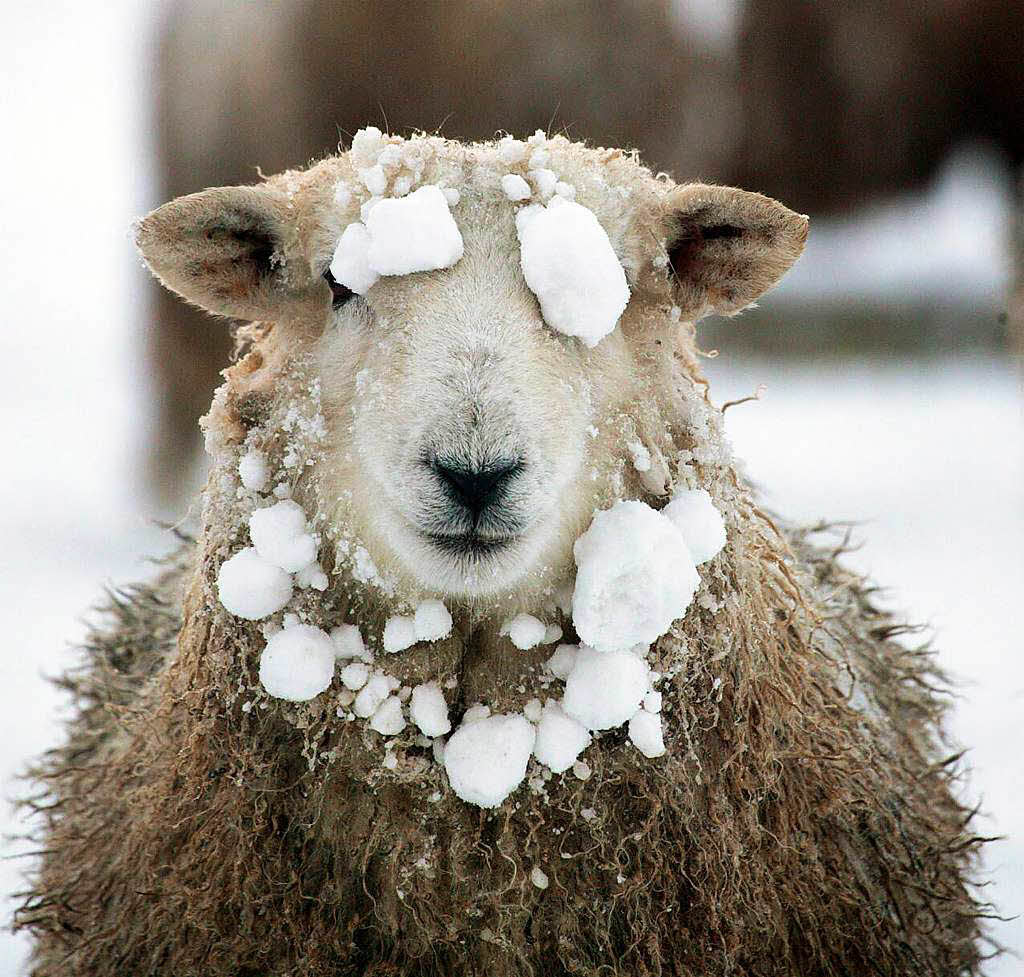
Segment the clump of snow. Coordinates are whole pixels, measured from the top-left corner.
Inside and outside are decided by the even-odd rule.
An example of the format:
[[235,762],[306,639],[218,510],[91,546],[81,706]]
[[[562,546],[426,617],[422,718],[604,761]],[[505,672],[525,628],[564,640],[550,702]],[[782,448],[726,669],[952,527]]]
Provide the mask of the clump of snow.
[[450,208],[451,207],[455,207],[461,201],[461,193],[457,188],[451,187],[447,187],[442,190]]
[[726,543],[726,531],[722,515],[715,506],[707,489],[683,489],[675,493],[674,497],[662,511],[680,531],[693,557],[694,562],[699,565],[711,559],[719,553]]
[[557,623],[551,623],[546,626],[542,644],[552,644],[558,641],[562,638],[563,634],[562,628]]
[[576,196],[576,187],[563,181],[558,181],[555,186],[555,193],[569,200],[575,200]]
[[372,656],[368,653],[360,630],[357,626],[349,624],[342,624],[331,630],[330,636],[335,646],[335,654],[338,659],[351,659],[372,660]]
[[592,773],[592,771],[588,763],[584,760],[579,760],[573,764],[572,771],[577,778],[583,781],[588,780]]
[[300,624],[290,624],[269,639],[260,659],[259,681],[270,696],[291,701],[308,701],[328,688],[333,678],[335,666],[334,644],[328,634],[316,627]]
[[321,592],[326,590],[329,582],[326,574],[318,562],[313,562],[299,571],[295,577],[295,581],[296,585],[303,589],[311,588]]
[[640,711],[630,719],[628,727],[628,734],[632,743],[648,758],[655,758],[664,755],[666,751],[663,739],[661,717],[654,712]]
[[452,729],[448,716],[448,707],[440,686],[435,681],[416,686],[412,691],[410,706],[410,715],[412,720],[424,735],[434,738],[446,735]]
[[404,198],[383,200],[372,209],[367,220],[370,242],[367,258],[370,267],[382,275],[401,275],[450,267],[463,256],[463,240],[449,209],[448,201],[439,187],[429,185],[421,187]]
[[514,165],[520,163],[526,158],[527,148],[525,143],[509,135],[502,138],[498,144],[498,155],[503,162],[509,165]]
[[307,521],[303,509],[292,500],[283,500],[269,507],[255,510],[250,517],[249,524],[251,540],[260,556],[284,570],[294,574],[316,561],[317,547],[315,538],[307,532]]
[[614,329],[629,300],[629,291],[624,272],[606,232],[589,209],[558,196],[548,206],[531,205],[522,209],[516,216],[522,270],[527,283],[537,297],[547,326],[566,335],[575,336],[591,348]]
[[218,595],[221,603],[231,614],[249,620],[259,620],[281,610],[291,598],[293,591],[292,578],[284,570],[262,558],[254,548],[249,547],[240,551],[222,564],[219,570],[217,580]]
[[604,730],[619,726],[634,716],[640,709],[642,700],[649,687],[649,671],[645,662],[629,651],[598,651],[584,645],[579,648],[574,665],[566,680],[564,696],[561,704],[564,712],[590,730]]
[[402,712],[402,703],[396,695],[389,695],[378,707],[373,714],[369,724],[371,729],[384,735],[396,735],[404,729],[406,724]]
[[647,472],[651,469],[652,461],[649,449],[640,440],[632,440],[627,443],[627,448],[631,454],[633,466],[640,473]]
[[564,681],[571,671],[575,662],[579,646],[568,644],[559,644],[554,653],[546,662],[546,668],[554,676]]
[[451,615],[442,601],[433,599],[424,601],[418,604],[414,617],[414,630],[416,640],[432,642],[445,638],[450,634],[453,623]]
[[501,180],[501,186],[507,198],[512,201],[521,201],[529,198],[532,192],[528,183],[521,176],[514,174],[505,174]]
[[481,720],[490,716],[491,712],[489,707],[481,703],[476,703],[468,708],[465,712],[463,718],[463,725]]
[[341,681],[346,688],[354,692],[359,690],[364,687],[369,677],[369,668],[364,662],[352,662],[344,667],[340,674]]
[[244,487],[253,491],[263,491],[266,487],[269,477],[269,469],[266,458],[263,453],[255,449],[250,449],[240,458],[238,469],[240,479]]
[[391,617],[386,621],[382,639],[385,652],[394,653],[404,650],[417,642],[416,626],[414,617],[397,615]]
[[389,695],[399,687],[399,682],[392,677],[380,672],[374,672],[359,691],[353,704],[353,711],[359,718],[368,718],[372,716]]
[[523,713],[526,718],[532,722],[536,723],[540,721],[543,713],[543,708],[542,704],[538,698],[533,698],[527,702],[523,709]]
[[527,650],[543,642],[547,631],[546,625],[536,617],[526,613],[519,613],[504,623],[501,629],[501,634],[508,636],[515,646],[521,650]]
[[[553,195],[558,181],[557,176],[552,170],[542,167],[530,169],[528,175],[533,182],[536,188],[538,193],[542,198],[546,199]],[[538,154],[534,153],[530,161],[532,167]]]
[[538,889],[543,890],[547,888],[549,884],[549,879],[546,873],[538,866],[534,866],[531,871],[530,875],[531,883]]
[[358,131],[353,138],[351,149],[352,158],[358,164],[365,166],[372,165],[379,156],[383,142],[383,134],[379,128],[370,125]]
[[644,696],[643,703],[643,709],[648,712],[653,713],[660,713],[663,706],[663,700],[662,693],[655,690],[651,690]]
[[342,234],[331,261],[330,272],[337,281],[358,295],[365,295],[380,277],[379,273],[370,267],[368,260],[370,241],[369,232],[363,223],[355,222],[348,225]]
[[689,550],[676,524],[641,501],[625,500],[596,513],[589,529],[574,544],[574,554],[578,569],[573,597],[573,624],[584,643],[603,651],[627,648],[637,643],[649,643],[665,633],[674,621],[684,614],[701,582]]
[[533,752],[538,761],[544,764],[554,773],[561,773],[570,768],[582,752],[591,743],[591,737],[587,729],[579,722],[571,717],[554,701],[548,701],[544,707],[537,728],[537,734]]
[[459,727],[445,745],[444,766],[453,790],[462,800],[483,808],[492,808],[501,804],[524,779],[536,735],[533,725],[521,715],[504,714],[491,716]]

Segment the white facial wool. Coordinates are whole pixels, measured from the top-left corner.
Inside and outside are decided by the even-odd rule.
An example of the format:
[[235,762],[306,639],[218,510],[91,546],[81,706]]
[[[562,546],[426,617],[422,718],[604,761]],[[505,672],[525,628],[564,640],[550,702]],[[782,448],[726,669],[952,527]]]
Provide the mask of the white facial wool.
[[695,563],[699,565],[708,561],[718,554],[724,546],[727,538],[723,517],[714,504],[706,489],[681,489],[661,512],[678,527],[691,553]]
[[292,578],[288,573],[261,557],[252,546],[240,551],[221,565],[217,580],[218,595],[221,603],[231,614],[249,620],[259,620],[281,610],[291,598],[293,591]]
[[639,643],[649,644],[667,631],[673,622],[684,614],[701,582],[695,564],[681,533],[671,520],[639,500],[620,501],[607,510],[596,512],[590,527],[574,544],[574,554],[578,569],[572,603],[573,621],[582,642],[604,652],[624,649]]
[[590,730],[603,730],[616,727],[631,719],[641,709],[641,703],[649,687],[649,668],[643,660],[629,651],[603,652],[581,645],[572,669],[566,680],[564,696],[561,705],[565,713]]
[[539,301],[544,319],[548,326],[568,336],[577,336],[587,347],[593,347],[614,329],[629,300],[629,291],[624,271],[604,229],[589,209],[559,196],[554,198],[548,206],[532,205],[520,210],[516,218],[521,264],[525,280]]
[[270,696],[291,701],[308,701],[328,688],[333,678],[335,666],[335,647],[328,634],[318,628],[299,624],[282,629],[270,638],[261,656],[259,672],[260,682]]
[[534,726],[521,715],[506,714],[490,716],[459,727],[447,742],[444,753],[444,763],[451,787],[460,799],[483,808],[498,807],[523,780],[535,740]]

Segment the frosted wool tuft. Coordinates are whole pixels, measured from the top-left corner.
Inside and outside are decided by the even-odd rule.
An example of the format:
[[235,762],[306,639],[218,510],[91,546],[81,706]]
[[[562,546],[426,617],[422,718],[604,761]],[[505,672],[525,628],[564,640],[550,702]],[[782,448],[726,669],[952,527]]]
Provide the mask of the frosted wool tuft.
[[684,539],[672,521],[642,502],[628,499],[596,513],[590,527],[574,544],[574,554],[578,569],[572,604],[574,625],[583,642],[603,652],[624,649],[639,643],[649,644],[665,633],[674,621],[685,613],[701,581]]
[[554,701],[550,701],[545,704],[539,720],[534,750],[534,756],[554,773],[561,773],[570,768],[591,741],[591,737],[586,727],[570,716]]
[[589,209],[557,196],[547,207],[534,205],[523,208],[516,217],[521,265],[526,282],[539,301],[544,319],[548,326],[565,335],[578,337],[586,346],[593,347],[614,329],[629,300],[629,291],[624,272],[604,229]]
[[217,577],[218,596],[221,603],[232,615],[248,620],[259,620],[277,612],[287,605],[293,593],[292,579],[289,574],[261,557],[254,548],[249,547],[240,551],[222,564]]
[[335,647],[328,634],[318,628],[300,624],[293,624],[276,633],[269,639],[261,657],[259,672],[260,682],[268,694],[276,698],[297,702],[310,700],[327,689],[333,679],[335,664]]
[[374,207],[366,220],[370,240],[367,260],[370,268],[382,275],[400,275],[446,268],[456,263],[463,255],[463,240],[450,211],[446,196],[437,186],[430,185],[419,188],[404,198],[383,200]]
[[500,714],[491,716],[460,726],[447,742],[444,753],[444,763],[451,787],[460,799],[483,808],[492,808],[499,805],[522,783],[534,745],[535,733],[533,725],[521,715]]
[[662,511],[680,531],[697,565],[705,563],[717,555],[725,545],[727,537],[723,518],[706,489],[681,489]]
[[602,652],[586,646],[580,646],[573,667],[566,680],[565,692],[561,705],[565,713],[590,730],[602,730],[615,728],[635,716],[649,687],[649,670],[646,663],[630,651]]
[[261,557],[288,572],[296,573],[317,560],[317,546],[314,537],[307,532],[306,515],[298,504],[290,500],[283,500],[272,506],[254,511],[249,520],[250,536],[257,551]]

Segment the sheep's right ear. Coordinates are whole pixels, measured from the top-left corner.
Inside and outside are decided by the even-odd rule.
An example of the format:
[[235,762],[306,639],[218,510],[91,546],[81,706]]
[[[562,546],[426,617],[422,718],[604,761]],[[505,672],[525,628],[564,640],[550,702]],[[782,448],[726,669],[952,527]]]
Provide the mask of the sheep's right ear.
[[165,286],[189,301],[213,313],[248,320],[270,318],[280,311],[303,284],[301,270],[285,268],[284,246],[287,229],[287,203],[283,195],[266,185],[210,189],[173,200],[141,219],[136,227],[136,244],[149,267]]

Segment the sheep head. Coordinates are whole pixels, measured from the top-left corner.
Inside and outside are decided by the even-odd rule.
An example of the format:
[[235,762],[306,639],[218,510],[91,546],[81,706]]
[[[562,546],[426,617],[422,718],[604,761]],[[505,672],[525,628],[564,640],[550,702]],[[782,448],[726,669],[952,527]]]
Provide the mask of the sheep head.
[[[383,572],[408,592],[475,601],[550,585],[569,572],[574,542],[599,504],[622,489],[622,416],[641,429],[659,427],[658,413],[678,380],[679,360],[693,332],[679,327],[710,313],[735,314],[776,283],[800,253],[807,233],[807,220],[758,193],[655,178],[631,156],[553,138],[466,145],[424,135],[407,139],[359,137],[351,151],[254,186],[212,189],[171,202],[141,220],[136,240],[151,269],[170,289],[214,314],[259,322],[257,356],[229,370],[228,392],[236,405],[282,396],[282,373],[297,364],[318,382],[326,433],[307,491],[328,535],[355,541]],[[587,209],[623,273],[623,308],[606,335],[566,335],[557,295],[544,294],[521,259],[525,208],[535,216],[561,206]],[[402,275],[347,265],[343,281],[332,273],[340,240],[363,217],[371,229],[379,197],[402,198],[418,185],[443,191],[460,242],[443,267],[417,265]],[[673,475],[657,462],[632,493],[665,494]],[[592,255],[585,248],[574,260],[584,288],[603,289],[608,276],[587,267]],[[246,435],[237,410],[222,443],[240,442]],[[555,260],[574,248],[571,240],[554,245]],[[429,234],[413,245],[431,250]]]

